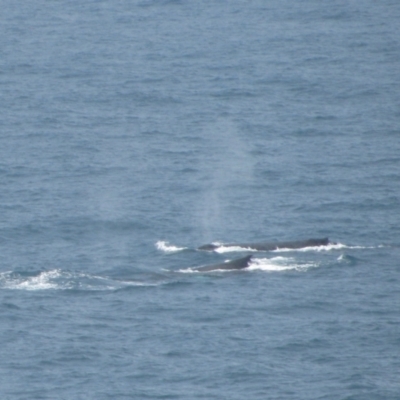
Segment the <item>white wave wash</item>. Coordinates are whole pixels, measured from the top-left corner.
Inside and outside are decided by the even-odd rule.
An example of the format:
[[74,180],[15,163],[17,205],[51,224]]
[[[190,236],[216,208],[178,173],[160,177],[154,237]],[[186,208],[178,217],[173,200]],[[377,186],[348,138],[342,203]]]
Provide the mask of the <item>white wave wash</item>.
[[52,270],[50,271],[41,272],[38,276],[28,277],[26,278],[13,276],[12,272],[8,272],[1,274],[1,279],[4,288],[10,289],[29,290],[39,290],[58,289],[58,284],[50,281],[53,279],[59,278],[62,273],[58,270]]
[[[318,252],[335,250],[348,249],[364,249],[370,247],[358,246],[350,246],[340,243],[329,243],[331,244],[320,246],[312,246],[301,248],[296,249],[290,248],[279,248],[275,250],[269,250],[269,252],[307,252],[311,251]],[[221,243],[215,242],[212,245],[219,246],[213,250],[218,253],[241,252],[245,251],[254,252],[264,252],[267,250],[260,250],[254,249],[250,247],[232,246],[225,245]]]
[[24,277],[9,271],[0,274],[0,288],[4,289],[33,291],[42,290],[69,290],[73,289],[84,290],[114,290],[131,286],[152,286],[155,284],[132,281],[122,281],[114,280],[109,278],[81,273],[72,273],[55,269],[48,271],[41,272],[36,276]]
[[257,250],[250,248],[243,247],[239,246],[226,246],[222,244],[216,243],[212,243],[215,245],[220,247],[215,248],[214,251],[221,254],[225,253],[234,252],[244,252],[242,251],[256,252]]
[[292,270],[299,271],[306,271],[310,268],[314,268],[320,266],[316,263],[307,263],[301,264],[297,263],[293,258],[279,257],[275,257],[271,259],[265,258],[253,258],[247,270],[258,270],[270,272],[279,272]]
[[[280,272],[292,270],[304,272],[311,268],[315,268],[320,265],[316,263],[305,263],[303,264],[295,262],[297,261],[293,258],[279,256],[270,259],[266,258],[252,258],[248,267],[241,269],[240,271],[255,271]],[[210,271],[200,271],[196,269],[198,267],[192,267],[178,270],[178,272],[183,273],[195,273],[226,272],[239,271],[234,269],[226,270],[228,269],[217,269]],[[224,261],[226,262],[232,261],[228,259]]]
[[163,251],[168,253],[171,252],[176,252],[181,251],[186,249],[186,247],[179,247],[172,245],[171,245],[166,241],[159,241],[155,243],[157,250]]
[[289,252],[287,251],[294,252],[292,251],[304,252],[313,251],[318,252],[335,250],[350,249],[364,249],[367,247],[361,246],[350,246],[340,243],[329,243],[328,245],[318,246],[313,246],[296,249],[284,248],[273,250],[273,252]]

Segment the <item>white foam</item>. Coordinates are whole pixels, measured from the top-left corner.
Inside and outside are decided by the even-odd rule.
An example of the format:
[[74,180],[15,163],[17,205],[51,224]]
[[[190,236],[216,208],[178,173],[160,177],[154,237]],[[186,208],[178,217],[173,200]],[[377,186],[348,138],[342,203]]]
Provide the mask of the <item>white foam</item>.
[[181,269],[177,270],[177,272],[184,273],[199,273],[202,271],[199,271],[193,268],[187,268],[185,269]]
[[[297,249],[289,248],[280,248],[275,250],[271,250],[271,252],[279,253],[280,252],[319,252],[335,250],[350,249],[361,249],[372,248],[374,247],[356,246],[350,246],[340,243],[329,243],[331,244],[320,246],[311,246]],[[249,251],[250,252],[265,252],[265,250],[257,250],[250,247],[232,246],[228,246],[214,241],[213,245],[218,246],[213,250],[218,253],[239,252]]]
[[319,267],[317,263],[307,263],[301,264],[297,263],[294,259],[290,258],[280,257],[276,257],[271,259],[265,258],[253,258],[247,270],[258,270],[270,272],[279,272],[291,270],[301,271],[305,271],[311,268]]
[[[194,273],[198,274],[205,273],[224,272],[224,273],[227,272],[237,271],[237,270],[233,268],[231,269],[213,269],[208,271],[200,270],[199,270],[194,267],[190,267],[192,268],[189,268],[177,270],[177,272],[184,273]],[[248,269],[246,268],[242,269],[240,270],[243,270]]]
[[242,247],[238,246],[226,246],[218,244],[212,243],[215,245],[220,247],[215,248],[214,251],[218,253],[222,253],[235,252],[241,252],[246,251],[255,252],[256,250],[249,248]]
[[[315,268],[320,265],[316,263],[298,263],[294,258],[288,257],[277,256],[272,258],[252,258],[248,267],[241,270],[255,271],[280,272],[292,270],[299,271],[305,271],[311,268]],[[232,272],[234,268],[232,270],[222,269],[217,269],[210,271],[202,271],[197,269],[195,267],[191,268],[187,268],[176,271],[182,273],[187,273],[222,272]],[[228,262],[229,260],[224,261]]]
[[158,241],[155,245],[157,249],[166,252],[176,252],[181,251],[186,249],[186,247],[179,247],[172,245],[165,241]]
[[30,277],[24,278],[13,278],[9,272],[8,280],[6,276],[6,279],[4,287],[9,289],[30,290],[41,290],[56,289],[58,288],[58,284],[50,281],[53,279],[59,278],[61,274],[60,270],[52,270],[48,271],[42,272],[37,276]]
[[[334,250],[347,249],[362,249],[366,247],[358,246],[349,246],[339,243],[333,243],[328,245],[320,246],[311,246],[297,249],[289,248],[281,248],[274,250],[270,250],[273,252],[292,252],[296,251],[303,252],[314,251],[312,252],[318,251],[317,252]],[[228,246],[218,242],[216,243],[211,243],[217,247],[213,250],[218,253],[239,252],[247,251],[252,252],[265,252],[265,250],[260,250],[254,249],[250,247],[232,246]]]
[[11,271],[0,273],[0,289],[23,290],[31,291],[42,290],[72,290],[70,289],[97,291],[114,290],[132,286],[158,286],[160,283],[134,281],[123,281],[115,280],[111,278],[102,276],[85,274],[86,273],[64,271],[57,269],[37,273],[39,274],[35,276],[22,276]]
[[310,252],[308,251],[318,252],[335,250],[348,249],[364,249],[367,247],[359,246],[348,246],[344,244],[340,243],[329,243],[331,244],[320,246],[312,246],[296,249],[284,248],[280,248],[272,251],[275,252]]

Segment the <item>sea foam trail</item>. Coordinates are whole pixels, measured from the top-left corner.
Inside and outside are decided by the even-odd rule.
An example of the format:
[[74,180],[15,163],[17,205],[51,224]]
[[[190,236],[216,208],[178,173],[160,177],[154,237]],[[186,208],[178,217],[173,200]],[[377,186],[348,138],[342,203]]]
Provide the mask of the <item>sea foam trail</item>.
[[266,258],[253,258],[248,268],[247,269],[251,271],[254,270],[259,270],[269,272],[280,272],[292,270],[304,272],[311,268],[315,268],[320,265],[317,263],[298,263],[295,259],[291,258],[281,257],[275,257],[270,259]]
[[[352,249],[369,249],[376,248],[373,246],[355,246],[348,245],[341,243],[329,243],[328,245],[316,246],[312,246],[301,248],[296,249],[290,248],[281,248],[274,250],[269,250],[268,252],[278,253],[283,252],[322,252],[335,250]],[[213,251],[220,254],[236,252],[267,252],[264,250],[257,250],[250,247],[243,247],[239,245],[226,245],[220,242],[212,242],[213,245],[217,246]],[[157,249],[166,253],[170,253],[182,251],[188,249],[188,247],[181,247],[170,244],[168,241],[159,241],[155,243]],[[378,247],[385,247],[380,245]]]
[[172,245],[171,245],[166,241],[157,241],[155,245],[158,250],[168,253],[181,251],[187,249],[186,247],[179,247]]
[[115,290],[131,286],[153,286],[153,284],[148,284],[144,282],[130,281],[124,281],[114,280],[107,277],[103,277],[76,272],[68,272],[57,269],[52,270],[43,271],[34,276],[25,276],[11,271],[0,273],[0,289],[21,290],[31,291],[46,290]]
[[[279,256],[270,259],[266,258],[253,258],[250,263],[248,267],[240,270],[241,271],[253,271],[280,272],[292,270],[299,271],[306,271],[311,268],[315,268],[320,265],[316,263],[299,263],[293,258],[283,257]],[[205,273],[205,271],[200,271],[195,267],[191,267],[178,270],[177,272],[184,273]],[[229,270],[221,269],[217,269],[212,271],[206,271],[206,273],[219,272],[226,272],[239,271],[234,269]],[[232,261],[230,260],[226,260],[225,262]]]
[[[371,247],[359,246],[350,246],[340,243],[329,243],[331,244],[320,246],[312,246],[301,248],[296,249],[290,248],[280,248],[275,250],[271,250],[267,251],[276,253],[283,252],[318,252],[335,250],[348,249],[363,249]],[[219,247],[212,250],[218,253],[239,252],[247,251],[252,252],[265,252],[265,250],[257,250],[250,247],[232,246],[227,246],[223,244],[216,242],[218,243],[211,243]]]
[[1,287],[5,289],[26,290],[34,291],[35,290],[41,290],[56,289],[60,287],[56,281],[61,275],[61,271],[56,269],[54,270],[46,271],[42,272],[35,276],[31,276],[27,277],[16,274],[10,271],[6,272],[0,274],[0,281]]

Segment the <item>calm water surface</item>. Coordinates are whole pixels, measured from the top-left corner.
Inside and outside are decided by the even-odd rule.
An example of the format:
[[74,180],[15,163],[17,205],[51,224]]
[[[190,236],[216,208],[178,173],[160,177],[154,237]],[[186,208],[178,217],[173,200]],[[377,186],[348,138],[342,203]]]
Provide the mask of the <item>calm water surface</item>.
[[[202,2],[171,0],[68,1],[21,3],[0,0],[0,333],[0,397],[5,400],[62,399],[310,399],[337,400],[400,399],[400,301],[400,6],[396,1],[324,2],[313,0]],[[199,274],[191,268],[247,255],[246,250],[208,253],[195,250],[201,244],[305,239],[311,237],[328,237],[337,244],[294,251],[255,252],[249,269]]]

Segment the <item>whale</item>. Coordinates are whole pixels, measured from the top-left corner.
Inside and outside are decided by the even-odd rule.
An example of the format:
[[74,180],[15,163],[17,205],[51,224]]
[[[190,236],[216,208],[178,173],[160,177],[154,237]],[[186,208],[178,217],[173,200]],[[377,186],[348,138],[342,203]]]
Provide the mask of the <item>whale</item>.
[[245,268],[249,266],[252,257],[251,255],[247,255],[247,256],[222,263],[209,265],[198,267],[193,268],[194,271],[203,272],[208,272],[222,270],[240,270]]
[[312,247],[325,246],[330,243],[328,238],[319,238],[317,239],[311,239],[292,241],[270,242],[243,243],[216,244],[206,244],[199,247],[198,250],[207,251],[214,251],[221,247],[239,247],[244,249],[247,251],[272,251],[282,249],[300,249],[308,247]]

